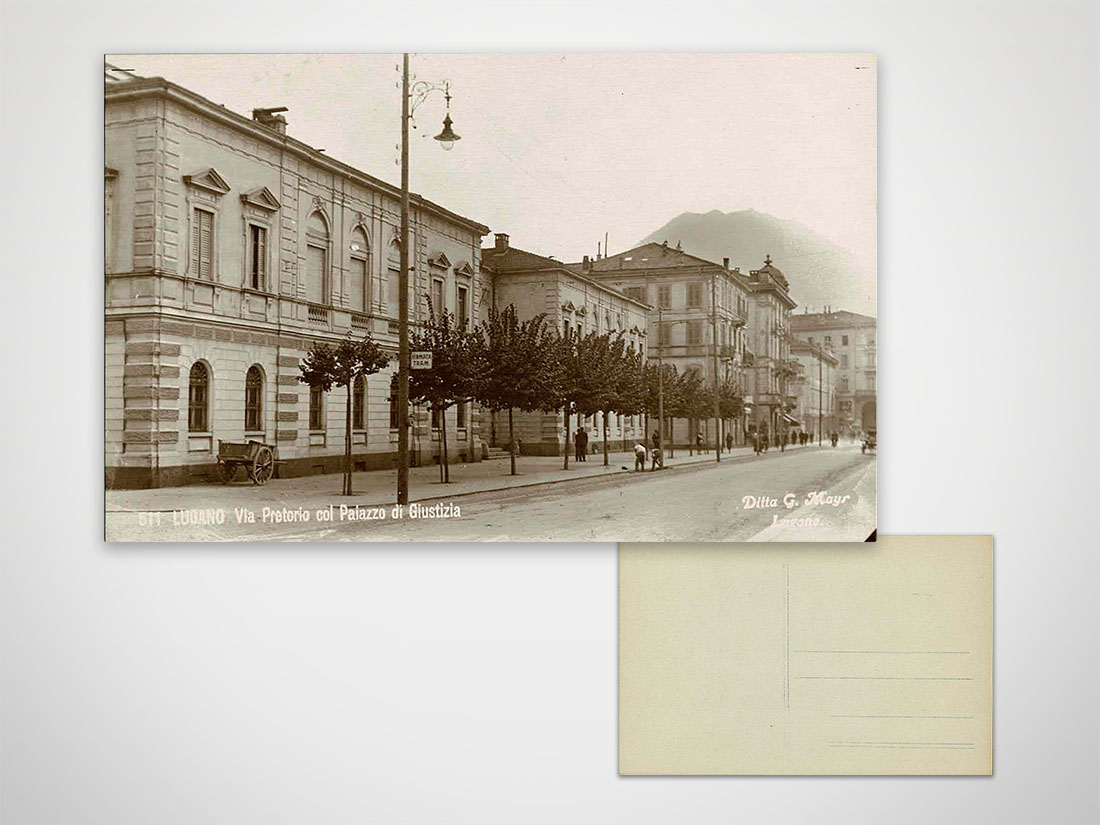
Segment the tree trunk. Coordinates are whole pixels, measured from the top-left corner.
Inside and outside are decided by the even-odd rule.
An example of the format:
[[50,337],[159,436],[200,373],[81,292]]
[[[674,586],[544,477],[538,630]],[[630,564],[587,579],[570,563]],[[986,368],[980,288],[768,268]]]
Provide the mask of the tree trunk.
[[[439,475],[439,479],[440,483],[444,483],[444,471],[442,449],[438,457]],[[429,415],[431,419],[436,408],[434,405],[429,405]],[[431,420],[428,421],[431,425]]]
[[603,413],[603,462],[604,466],[609,466],[608,443],[608,414],[606,410]]
[[516,465],[515,444],[513,418],[513,409],[509,406],[508,411],[509,437],[509,442],[510,462],[511,468],[510,475],[517,475]]
[[570,432],[570,414],[568,406],[564,409],[565,441],[564,458],[563,469],[569,469],[569,452],[573,445]]
[[449,483],[449,461],[447,445],[446,406],[444,406],[441,413],[441,420],[442,448],[441,459],[444,478],[444,483]]
[[352,386],[354,382],[349,382],[346,403],[345,430],[345,458],[343,488],[343,494],[348,496],[352,495],[352,479],[351,458],[352,446],[351,423],[352,391]]

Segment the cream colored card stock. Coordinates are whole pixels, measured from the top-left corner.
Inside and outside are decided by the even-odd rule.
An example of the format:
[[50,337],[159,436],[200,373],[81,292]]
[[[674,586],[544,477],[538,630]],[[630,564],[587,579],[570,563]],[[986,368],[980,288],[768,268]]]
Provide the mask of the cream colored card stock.
[[990,774],[992,770],[992,537],[983,536],[880,536],[877,543],[862,545],[774,545],[759,548],[712,544],[620,544],[620,689],[619,770],[621,774]]

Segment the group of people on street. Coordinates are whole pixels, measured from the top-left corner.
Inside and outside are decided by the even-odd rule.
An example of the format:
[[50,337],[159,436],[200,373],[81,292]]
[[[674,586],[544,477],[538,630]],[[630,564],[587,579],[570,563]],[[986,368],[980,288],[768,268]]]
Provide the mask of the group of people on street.
[[641,441],[636,442],[634,448],[635,460],[634,471],[644,471],[646,467],[647,457],[652,460],[651,471],[664,468],[663,456],[663,452],[661,448],[661,441],[659,432],[654,431],[652,435],[652,447],[647,449],[646,445]]

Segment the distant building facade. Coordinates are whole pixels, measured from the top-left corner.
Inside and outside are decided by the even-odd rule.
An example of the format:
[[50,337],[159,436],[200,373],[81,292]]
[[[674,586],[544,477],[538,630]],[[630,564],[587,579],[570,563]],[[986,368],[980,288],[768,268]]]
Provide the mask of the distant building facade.
[[791,357],[791,313],[797,305],[791,296],[789,281],[767,256],[761,269],[750,271],[748,280],[752,298],[749,326],[752,365],[748,372],[748,385],[752,406],[749,429],[775,439],[801,424],[792,414],[799,402],[797,377],[801,365]]
[[[577,267],[513,247],[507,234],[496,233],[494,246],[481,250],[481,267],[491,284],[492,306],[500,310],[514,304],[520,322],[544,313],[549,326],[561,333],[571,332],[622,335],[627,347],[638,352],[645,358],[650,347],[645,317],[649,308],[643,301],[626,295],[594,279]],[[563,413],[523,412],[515,411],[512,416],[515,434],[523,454],[558,455],[571,440],[571,433],[566,432]],[[627,449],[636,441],[646,438],[643,416],[626,416],[613,413],[608,416],[608,449]],[[493,446],[503,447],[508,445],[508,413],[486,413],[482,415],[489,420],[482,428],[483,434]],[[593,415],[579,420],[573,416],[571,428],[586,427],[590,437],[589,448],[603,449],[602,415]]]
[[832,311],[828,309],[824,312],[795,314],[791,320],[791,328],[796,336],[810,344],[831,348],[837,359],[836,384],[838,426],[845,432],[857,430],[866,431],[877,427],[877,319],[848,311]]
[[[744,393],[751,393],[749,324],[757,301],[750,280],[729,266],[728,258],[721,264],[690,255],[665,243],[648,244],[594,260],[588,258],[570,266],[648,306],[648,327],[650,331],[649,361],[674,365],[679,373],[695,372],[711,387],[715,380],[715,354],[717,358],[718,381],[732,380]],[[699,434],[709,446],[714,442],[714,418],[684,419],[665,414],[664,444],[685,447],[693,444]],[[733,434],[736,445],[743,443],[747,416],[722,422],[723,433]]]
[[838,429],[835,383],[838,360],[831,350],[822,345],[794,339],[790,344],[791,357],[801,365],[795,381],[798,390],[799,402],[793,414],[800,422],[802,432],[813,435],[815,440],[826,440],[831,432]]
[[[162,79],[108,74],[105,89],[105,344],[106,486],[140,487],[182,484],[215,477],[218,441],[262,440],[277,447],[281,475],[338,471],[343,461],[346,389],[320,393],[299,382],[298,364],[313,344],[368,332],[394,356],[389,368],[351,388],[353,457],[357,469],[394,466],[396,456],[396,413],[389,380],[397,364],[400,190],[288,136],[283,116],[261,108],[249,119]],[[481,238],[489,228],[415,195],[411,207],[410,316],[414,323],[427,319],[426,294],[475,325],[486,307],[491,288],[480,271]],[[448,410],[449,443],[455,459],[479,460],[482,450],[476,418],[467,405]],[[411,414],[413,462],[438,460],[439,436],[425,408]]]

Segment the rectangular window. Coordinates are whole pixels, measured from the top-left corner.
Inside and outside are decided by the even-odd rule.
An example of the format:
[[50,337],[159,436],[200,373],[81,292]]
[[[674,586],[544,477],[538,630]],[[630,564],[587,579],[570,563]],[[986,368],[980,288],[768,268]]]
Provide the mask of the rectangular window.
[[687,329],[687,345],[698,345],[702,343],[702,321],[689,321]]
[[459,285],[457,288],[456,313],[456,319],[461,327],[462,322],[470,322],[469,314],[468,289],[466,286]]
[[876,377],[873,375],[867,377],[867,381],[868,389],[872,391],[876,391]]
[[431,295],[432,309],[435,314],[440,315],[445,311],[444,292],[444,280],[435,277],[432,282],[432,290]]
[[827,335],[824,337],[825,344],[832,344],[832,340],[831,336]]
[[258,432],[263,430],[262,413],[262,383],[246,382],[245,414],[245,432]]
[[306,274],[306,301],[319,304],[324,303],[326,295],[325,285],[326,257],[326,252],[324,248],[312,245],[307,245]]
[[567,319],[563,319],[563,335],[567,337],[570,333],[570,321]]
[[249,224],[248,286],[255,290],[264,290],[266,281],[267,239],[267,229],[254,224]]
[[671,286],[667,285],[658,286],[658,305],[663,309],[671,309]]
[[840,357],[840,367],[846,369],[849,365],[848,358],[848,354],[842,354]]
[[213,221],[214,217],[213,213],[200,209],[193,209],[191,252],[191,277],[212,280],[213,276],[212,262],[213,258],[213,239],[214,230]]
[[360,376],[353,382],[352,399],[352,428],[356,430],[365,430],[365,379]]
[[842,376],[840,380],[840,391],[845,392],[849,392],[849,378],[846,376]]
[[700,307],[702,304],[702,285],[699,283],[689,283],[687,287],[687,307]]
[[431,428],[437,430],[441,428],[442,416],[440,410],[433,407],[431,410]]
[[876,367],[876,356],[875,352],[871,351],[866,353],[866,359],[868,367]]
[[310,387],[310,394],[309,419],[309,426],[311,430],[324,430],[323,411],[323,391],[318,387]]
[[627,288],[626,291],[627,296],[635,300],[644,301],[643,292],[644,287],[633,286]]
[[[848,346],[849,344],[849,336],[847,335],[842,335],[842,346]],[[812,338],[811,341],[812,343]]]
[[352,309],[356,311],[369,312],[367,304],[368,298],[367,262],[364,258],[351,257],[349,293],[349,302]]
[[398,395],[397,382],[393,381],[391,385],[391,395],[389,399],[389,427],[392,431],[398,429]]
[[460,403],[456,405],[456,428],[465,428],[467,425],[466,403]]

